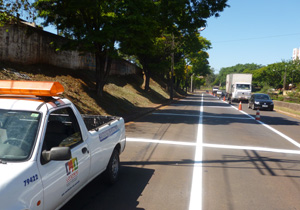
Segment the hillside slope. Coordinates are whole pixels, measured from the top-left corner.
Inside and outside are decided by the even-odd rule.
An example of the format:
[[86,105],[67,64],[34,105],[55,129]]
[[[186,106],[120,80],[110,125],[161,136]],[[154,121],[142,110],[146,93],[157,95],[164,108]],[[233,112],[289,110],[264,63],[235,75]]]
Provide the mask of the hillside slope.
[[45,81],[59,81],[64,86],[65,90],[63,96],[71,100],[76,105],[80,112],[84,114],[109,115],[121,116],[129,119],[140,113],[149,111],[161,104],[168,103],[169,99],[169,96],[166,90],[162,87],[163,83],[151,80],[150,84],[151,90],[146,93],[142,88],[143,81],[142,77],[136,75],[124,76],[111,76],[107,84],[104,89],[105,92],[102,98],[96,97],[95,90],[94,71],[83,71],[59,68],[51,66],[41,65],[37,65],[25,66],[16,64],[0,62],[0,80],[22,80]]

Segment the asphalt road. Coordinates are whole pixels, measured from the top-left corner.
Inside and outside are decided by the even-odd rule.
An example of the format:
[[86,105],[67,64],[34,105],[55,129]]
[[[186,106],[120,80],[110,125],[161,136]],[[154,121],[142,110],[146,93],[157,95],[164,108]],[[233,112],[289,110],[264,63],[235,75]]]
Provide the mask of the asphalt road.
[[114,186],[108,186],[101,177],[92,182],[70,201],[63,209],[87,209],[91,210],[106,209],[113,209],[128,210],[135,209],[158,210],[217,209],[238,209],[300,209],[300,121],[273,111],[260,111],[261,121],[255,120],[256,111],[247,108],[247,104],[243,104],[241,112],[237,109],[239,104],[230,105],[208,94],[197,93],[129,123],[126,124],[127,147],[121,157],[121,168],[120,179]]

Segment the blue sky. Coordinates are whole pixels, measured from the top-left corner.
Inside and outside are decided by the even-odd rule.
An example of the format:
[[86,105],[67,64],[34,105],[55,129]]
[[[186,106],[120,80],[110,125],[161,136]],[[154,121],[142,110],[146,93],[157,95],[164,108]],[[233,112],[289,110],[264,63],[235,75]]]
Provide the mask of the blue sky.
[[293,48],[300,48],[300,0],[228,0],[229,7],[225,8],[218,18],[212,17],[208,19],[206,29],[200,33],[202,36],[211,41],[213,47],[208,52],[210,56],[209,61],[211,67],[214,68],[216,74],[223,67],[229,67],[238,64],[252,63],[265,65],[291,59]]

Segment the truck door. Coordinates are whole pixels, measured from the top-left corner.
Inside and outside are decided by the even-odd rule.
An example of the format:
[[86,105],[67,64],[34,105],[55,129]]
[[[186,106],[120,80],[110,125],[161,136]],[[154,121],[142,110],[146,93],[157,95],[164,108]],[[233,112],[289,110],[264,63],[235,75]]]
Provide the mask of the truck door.
[[46,162],[41,155],[39,168],[44,189],[44,209],[54,209],[66,200],[79,188],[88,180],[90,169],[90,158],[88,145],[83,141],[80,129],[76,118],[72,109],[68,107],[57,110],[50,113],[45,130],[44,140],[42,150],[49,150],[53,147],[70,147],[72,155],[72,159],[65,161],[54,161]]

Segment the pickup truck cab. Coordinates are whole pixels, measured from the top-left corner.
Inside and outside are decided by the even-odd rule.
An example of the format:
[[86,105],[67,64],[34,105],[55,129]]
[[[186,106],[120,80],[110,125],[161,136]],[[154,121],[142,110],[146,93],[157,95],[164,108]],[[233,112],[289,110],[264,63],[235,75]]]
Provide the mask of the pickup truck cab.
[[126,141],[124,121],[121,117],[101,116],[91,116],[81,115],[73,103],[67,99],[56,97],[65,90],[59,82],[15,81],[1,80],[0,85],[0,119],[0,196],[1,209],[28,210],[59,209],[81,189],[102,172],[106,173],[108,180],[112,183],[117,182],[119,171],[119,154],[124,151]]

